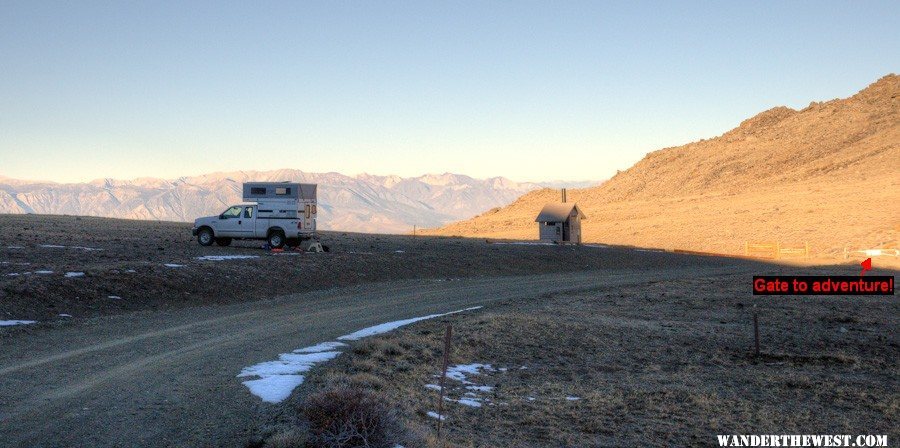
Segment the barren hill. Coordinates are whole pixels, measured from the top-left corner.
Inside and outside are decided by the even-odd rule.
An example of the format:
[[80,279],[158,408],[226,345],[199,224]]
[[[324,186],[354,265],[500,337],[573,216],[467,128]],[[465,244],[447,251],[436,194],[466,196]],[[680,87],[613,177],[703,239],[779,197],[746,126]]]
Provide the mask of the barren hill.
[[[745,241],[777,241],[787,245],[810,243],[812,251],[819,255],[838,255],[845,249],[895,246],[900,225],[900,114],[900,77],[891,73],[850,98],[814,103],[799,111],[784,107],[773,108],[742,122],[738,127],[715,138],[652,152],[628,170],[621,172],[601,186],[569,191],[569,201],[577,201],[589,218],[583,224],[585,241],[741,254]],[[558,201],[558,191],[545,189],[525,194],[509,206],[492,210],[472,219],[429,231],[434,234],[495,238],[535,239],[538,231],[532,220],[545,202]]]

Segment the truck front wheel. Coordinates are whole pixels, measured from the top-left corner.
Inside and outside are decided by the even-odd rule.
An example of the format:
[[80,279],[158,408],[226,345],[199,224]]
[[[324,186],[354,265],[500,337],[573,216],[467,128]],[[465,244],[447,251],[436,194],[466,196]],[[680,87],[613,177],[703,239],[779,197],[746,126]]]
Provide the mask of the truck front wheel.
[[208,228],[202,228],[198,233],[197,239],[199,244],[202,246],[208,246],[212,245],[215,239],[214,235],[212,230]]
[[274,231],[269,234],[268,241],[269,247],[280,249],[285,245],[285,236],[283,232],[279,231]]

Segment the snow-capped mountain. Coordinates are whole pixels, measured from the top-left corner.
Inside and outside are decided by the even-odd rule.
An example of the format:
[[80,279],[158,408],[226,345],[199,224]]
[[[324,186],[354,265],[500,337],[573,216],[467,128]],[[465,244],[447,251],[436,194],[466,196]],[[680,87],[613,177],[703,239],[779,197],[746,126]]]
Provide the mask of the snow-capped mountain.
[[508,204],[526,192],[543,187],[535,183],[519,183],[501,177],[478,179],[456,174],[425,175],[413,178],[367,175],[348,176],[338,173],[308,173],[297,170],[284,169],[272,171],[248,171],[217,173],[174,179],[141,178],[132,180],[100,179],[85,183],[66,184],[17,180],[0,176],[0,213],[28,213],[82,215],[151,220],[190,221],[197,217],[218,214],[229,205],[241,200],[241,184],[246,181],[293,181],[319,184],[319,229],[395,233],[411,232],[413,226],[434,227],[473,216],[492,208]]

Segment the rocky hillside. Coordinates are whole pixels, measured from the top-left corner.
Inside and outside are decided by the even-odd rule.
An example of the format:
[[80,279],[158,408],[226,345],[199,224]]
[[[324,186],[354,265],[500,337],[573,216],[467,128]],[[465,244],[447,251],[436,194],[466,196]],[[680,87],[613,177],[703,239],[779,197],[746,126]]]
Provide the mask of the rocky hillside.
[[[891,74],[849,98],[813,103],[800,111],[784,107],[773,108],[744,121],[736,128],[715,138],[652,152],[632,167],[597,187],[569,191],[569,200],[577,201],[589,218],[583,225],[586,241],[731,253],[741,253],[745,241],[778,241],[788,245],[809,242],[816,254],[841,254],[844,247],[867,248],[895,245],[900,223],[900,76]],[[537,229],[532,220],[544,203],[558,200],[559,192],[547,189],[528,193],[507,207],[492,210],[475,218],[431,231],[436,234],[525,239],[536,239]]]
[[307,173],[296,170],[277,170],[263,172],[247,171],[211,174],[170,180],[151,178],[128,180],[103,179],[81,184],[60,184],[48,182],[31,182],[0,177],[0,213],[68,214],[137,219],[176,221],[192,221],[195,217],[220,213],[230,204],[240,201],[241,185],[243,181],[295,181],[319,184],[320,229],[391,233],[408,233],[413,227],[438,226],[455,220],[468,218],[491,208],[507,204],[528,191],[541,188],[539,184],[514,182],[504,178],[478,179],[456,174],[428,175],[412,178],[367,175],[349,176],[337,173]]

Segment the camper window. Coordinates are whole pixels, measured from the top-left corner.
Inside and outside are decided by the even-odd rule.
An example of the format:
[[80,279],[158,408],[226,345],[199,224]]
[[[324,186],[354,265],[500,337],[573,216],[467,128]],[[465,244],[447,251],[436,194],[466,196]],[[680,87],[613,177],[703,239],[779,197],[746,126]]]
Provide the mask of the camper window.
[[252,187],[251,190],[251,195],[265,195],[266,193],[266,188],[264,187]]
[[305,207],[305,210],[306,218],[310,218],[311,211],[311,207],[308,203]]
[[290,195],[291,193],[291,188],[278,187],[280,188],[276,188],[276,195]]

